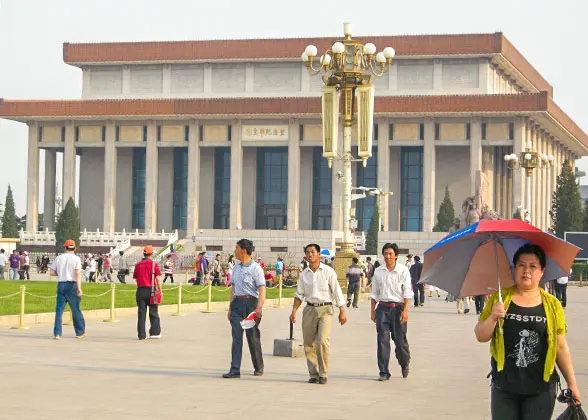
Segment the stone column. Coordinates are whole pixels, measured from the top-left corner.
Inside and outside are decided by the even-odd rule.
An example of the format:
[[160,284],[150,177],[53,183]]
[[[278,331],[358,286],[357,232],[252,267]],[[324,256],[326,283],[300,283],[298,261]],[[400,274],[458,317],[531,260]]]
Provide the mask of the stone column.
[[54,230],[55,220],[55,210],[56,188],[56,151],[53,149],[45,149],[45,169],[44,192],[44,226],[50,230]]
[[187,236],[190,237],[197,234],[199,223],[199,207],[198,203],[199,199],[200,184],[200,167],[199,124],[197,120],[191,120],[189,124],[188,160],[188,181],[187,226]]
[[145,232],[156,232],[157,228],[157,217],[158,165],[157,127],[155,120],[149,120],[147,127],[146,161],[145,196]]
[[[511,200],[512,206],[511,212],[515,213],[518,207],[524,208],[528,205],[525,201],[526,176],[522,170],[512,170],[512,196]],[[513,153],[519,156],[526,146],[526,126],[525,119],[520,117],[515,117],[514,128]]]
[[289,122],[289,127],[288,131],[289,135],[288,152],[288,193],[287,216],[287,230],[299,230],[300,198],[300,144],[298,124],[298,120],[292,119]]
[[436,156],[436,150],[434,132],[434,118],[425,118],[424,137],[424,141],[423,190],[423,232],[431,232],[435,224],[435,218],[436,214],[435,207]]
[[[242,229],[242,218],[243,174],[243,159],[242,136],[242,124],[240,119],[232,125],[231,148],[231,169],[230,192],[230,229]],[[247,182],[255,182],[255,174],[252,179]]]
[[[390,192],[390,157],[389,134],[389,122],[388,118],[382,118],[377,121],[378,125],[378,138],[377,167],[377,185],[380,190],[384,192]],[[384,232],[389,230],[389,196],[380,196],[376,201],[376,206],[379,201],[380,205],[379,211],[381,211],[380,217]],[[394,191],[392,192],[398,196],[400,196],[400,191]]]
[[27,186],[26,231],[38,231],[38,211],[39,189],[39,156],[38,125],[36,121],[32,121],[28,123],[29,130],[28,139],[28,155],[27,178]]
[[67,121],[65,129],[64,149],[63,156],[63,191],[62,195],[63,199],[63,207],[64,209],[70,197],[75,201],[76,169],[76,158],[75,135],[75,127],[73,121]]
[[482,138],[481,121],[479,117],[473,117],[470,124],[470,190],[470,195],[475,195],[476,191],[476,176],[478,171],[482,172],[482,155],[483,157]]
[[115,231],[116,188],[117,178],[117,159],[116,136],[116,125],[114,121],[110,120],[106,122],[106,130],[104,152],[104,177],[103,222],[103,232],[111,233]]

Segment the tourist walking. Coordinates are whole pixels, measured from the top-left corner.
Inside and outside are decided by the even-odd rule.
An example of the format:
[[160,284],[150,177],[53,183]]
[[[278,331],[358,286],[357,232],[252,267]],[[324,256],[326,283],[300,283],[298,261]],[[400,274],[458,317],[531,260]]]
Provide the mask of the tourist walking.
[[227,270],[226,272],[227,276],[225,285],[226,287],[230,286],[231,282],[231,279],[234,266],[234,256],[232,255],[230,255],[227,264]]
[[174,283],[173,272],[174,265],[173,262],[172,257],[169,253],[164,264],[164,273],[165,275],[163,281],[164,284],[169,277],[172,284]]
[[277,260],[275,267],[276,273],[276,283],[279,284],[282,280],[282,279],[284,272],[284,264],[283,259],[279,257]]
[[96,282],[96,280],[97,262],[92,254],[89,255],[88,270],[89,275],[88,279],[88,282]]
[[82,293],[81,280],[81,271],[82,267],[80,258],[75,255],[76,244],[72,239],[67,239],[64,244],[65,252],[56,257],[50,267],[50,274],[57,277],[57,285],[56,308],[53,336],[58,341],[62,336],[62,317],[66,304],[69,304],[71,312],[75,334],[77,338],[81,338],[85,337],[85,321],[80,306]]
[[105,282],[112,282],[112,266],[111,262],[110,255],[106,254],[104,257],[103,265],[104,269],[104,273],[103,277]]
[[391,376],[389,369],[389,362],[391,349],[390,338],[395,344],[395,355],[400,366],[403,379],[409,375],[410,351],[406,335],[407,331],[408,312],[413,294],[411,286],[411,277],[407,267],[397,263],[399,249],[396,243],[386,243],[381,250],[385,264],[376,269],[372,283],[371,304],[371,320],[376,323],[377,337],[377,355],[379,371],[379,381],[387,381]]
[[153,254],[153,247],[149,245],[144,247],[143,252],[143,259],[134,266],[133,277],[135,279],[137,287],[136,296],[136,301],[138,308],[138,321],[137,325],[138,339],[143,341],[146,337],[146,327],[145,329],[147,310],[149,311],[149,318],[150,324],[149,335],[151,339],[157,339],[161,338],[161,329],[160,320],[158,312],[158,304],[151,302],[151,296],[153,288],[161,290],[162,286],[161,279],[161,272],[159,266],[152,260]]
[[0,280],[4,280],[5,279],[4,275],[5,269],[7,263],[7,259],[4,248],[0,249]]
[[211,270],[213,279],[212,282],[212,286],[220,286],[220,283],[222,272],[221,260],[220,262],[221,255],[220,254],[216,254],[215,259],[212,264],[211,266]]
[[367,257],[366,259],[367,265],[366,269],[367,273],[367,286],[370,286],[374,273],[375,268],[373,264],[372,263],[371,257]]
[[124,251],[120,250],[119,253],[118,262],[117,267],[118,265],[117,277],[120,283],[125,284],[126,284],[126,276],[130,274],[129,269],[128,263],[125,256],[124,255]]
[[20,258],[16,250],[13,250],[13,253],[10,255],[9,260],[10,267],[9,276],[9,280],[17,280],[19,277]]
[[475,305],[476,309],[476,314],[481,314],[484,306],[485,297],[487,297],[484,295],[476,295],[478,296],[474,296]]
[[[363,275],[363,270],[359,267],[358,263],[359,261],[357,257],[352,257],[352,264],[348,268],[346,273],[346,277],[348,281],[347,298],[347,307],[350,307],[352,303],[354,308],[358,308],[358,301],[360,290],[360,285],[361,279]],[[353,296],[353,303],[352,301]]]
[[497,292],[492,295],[486,305],[474,330],[477,340],[485,343],[490,341],[491,363],[491,411],[493,420],[548,420],[552,417],[559,378],[555,366],[557,365],[574,397],[577,401],[581,399],[566,338],[566,325],[565,314],[559,301],[539,286],[546,267],[546,254],[539,245],[527,244],[519,248],[513,256],[515,286],[503,289],[500,301]]
[[290,319],[292,323],[296,323],[296,313],[302,302],[306,300],[306,305],[303,311],[302,327],[304,347],[310,378],[307,382],[311,383],[326,384],[328,376],[330,344],[330,336],[334,311],[333,306],[337,306],[339,310],[338,319],[342,327],[347,321],[344,303],[344,297],[335,272],[331,267],[320,262],[320,247],[316,244],[310,244],[305,247],[305,254],[308,265],[300,274]]
[[409,270],[413,263],[413,256],[410,254],[408,254],[406,260],[405,265]]
[[30,281],[30,259],[28,253],[28,251],[23,251],[22,264],[22,269],[23,273],[22,277],[23,281],[25,278]]
[[[564,276],[559,278],[553,283],[555,291],[555,295],[561,303],[563,308],[567,308],[567,287],[569,279],[568,276]],[[573,271],[570,270],[570,277]]]
[[237,242],[235,250],[235,256],[240,262],[234,266],[231,279],[230,302],[228,317],[232,331],[231,366],[228,373],[223,374],[223,378],[240,378],[240,371],[242,358],[243,336],[243,330],[241,323],[250,313],[255,312],[255,326],[245,330],[249,349],[254,370],[254,376],[262,376],[264,368],[259,326],[262,316],[262,311],[266,293],[265,282],[262,268],[251,257],[254,250],[253,242],[247,239],[242,239]]
[[424,284],[418,284],[422,273],[423,265],[420,261],[420,257],[418,255],[414,257],[414,262],[409,269],[411,280],[412,287],[414,295],[414,307],[424,306],[425,296]]

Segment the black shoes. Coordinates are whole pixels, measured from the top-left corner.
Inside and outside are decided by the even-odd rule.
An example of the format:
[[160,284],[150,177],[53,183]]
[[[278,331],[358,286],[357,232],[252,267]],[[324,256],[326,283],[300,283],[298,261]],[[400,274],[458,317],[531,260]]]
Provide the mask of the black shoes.
[[240,378],[240,373],[234,372],[229,371],[228,373],[222,375],[223,378],[229,379],[233,379]]
[[327,379],[326,377],[322,377],[316,378],[311,377],[310,379],[309,377],[308,383],[313,384],[320,384],[322,385],[327,384]]
[[351,305],[351,301],[348,301],[347,304],[348,309]]
[[322,385],[327,384],[327,378],[325,377],[319,377],[318,382],[318,383]]
[[320,381],[316,378],[309,378],[308,383],[313,384],[315,384],[319,382]]
[[403,378],[407,378],[409,374],[409,366],[407,365],[401,368]]
[[470,313],[468,312],[470,311],[469,308],[465,308],[467,309],[464,309],[464,314]]
[[385,375],[380,375],[378,379],[378,381],[388,381],[390,379],[391,375],[389,374]]
[[263,370],[255,370],[254,372],[254,376],[263,376]]

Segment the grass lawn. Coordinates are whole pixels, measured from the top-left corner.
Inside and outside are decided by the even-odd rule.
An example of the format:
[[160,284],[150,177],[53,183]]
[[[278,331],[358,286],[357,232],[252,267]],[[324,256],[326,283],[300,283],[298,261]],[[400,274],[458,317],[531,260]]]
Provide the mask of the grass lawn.
[[[25,302],[25,313],[37,313],[54,312],[55,306],[56,282],[42,281],[18,281],[0,280],[0,315],[12,315],[20,313],[20,295],[8,298],[1,297],[19,292],[20,286],[25,285],[27,292],[37,296],[50,297],[44,298],[26,295]],[[110,283],[83,283],[82,310],[108,309],[110,305],[110,293],[99,297],[90,297],[110,291]],[[115,304],[117,308],[136,307],[135,296],[136,285],[132,284],[126,285],[117,283]],[[208,301],[206,287],[189,285],[182,288],[182,303],[199,303]],[[229,291],[225,286],[216,287],[212,288],[212,301],[227,301],[229,297]],[[165,284],[163,304],[177,304],[177,288],[166,293],[166,289],[171,289],[176,286]],[[294,297],[295,288],[283,288],[283,298]],[[278,298],[278,289],[267,289],[267,299]]]

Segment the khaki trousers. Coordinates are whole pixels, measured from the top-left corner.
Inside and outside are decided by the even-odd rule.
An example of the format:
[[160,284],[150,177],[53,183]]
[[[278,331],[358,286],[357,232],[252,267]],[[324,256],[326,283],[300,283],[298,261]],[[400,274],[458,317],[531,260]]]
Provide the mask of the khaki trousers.
[[332,305],[317,307],[306,305],[303,311],[302,327],[304,348],[307,359],[308,370],[311,378],[327,377],[329,362],[330,340],[330,335],[334,310]]

